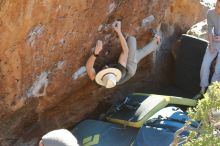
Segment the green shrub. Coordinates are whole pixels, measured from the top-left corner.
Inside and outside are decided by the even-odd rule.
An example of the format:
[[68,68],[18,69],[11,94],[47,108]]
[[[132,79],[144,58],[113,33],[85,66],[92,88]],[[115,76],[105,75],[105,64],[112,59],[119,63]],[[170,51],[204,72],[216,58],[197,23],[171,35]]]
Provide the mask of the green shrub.
[[185,130],[189,130],[191,132],[190,133],[185,142],[184,146],[220,146],[220,134],[219,130],[220,126],[220,122],[219,117],[214,117],[212,113],[216,111],[220,110],[220,83],[218,82],[214,82],[208,89],[206,93],[204,94],[204,98],[198,101],[197,107],[188,109],[188,114],[194,122],[195,121],[200,121],[200,126],[196,129],[192,128],[187,125],[189,125],[191,121],[187,122],[184,127],[177,131],[172,146],[177,146],[179,141],[179,133],[180,133]]
[[216,125],[220,122],[217,118],[212,116],[212,112],[215,111],[220,110],[220,83],[218,82],[214,82],[208,89],[206,93],[204,94],[204,98],[198,101],[198,105],[194,108],[190,108],[188,111],[189,116],[194,120],[202,122],[201,123],[201,124],[198,130],[199,131],[191,131],[186,143],[185,142],[184,146],[220,146],[220,142],[219,131],[218,127]]

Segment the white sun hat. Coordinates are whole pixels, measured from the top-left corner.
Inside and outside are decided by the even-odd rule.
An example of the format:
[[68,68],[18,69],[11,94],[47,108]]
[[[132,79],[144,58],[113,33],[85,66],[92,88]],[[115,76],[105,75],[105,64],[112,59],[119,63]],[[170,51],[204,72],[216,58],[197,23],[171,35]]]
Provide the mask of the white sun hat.
[[75,139],[75,135],[74,137],[71,132],[65,129],[57,129],[59,130],[54,130],[48,133],[42,137],[41,143],[45,146],[79,146],[76,137]]
[[122,75],[121,71],[119,69],[113,68],[106,68],[108,69],[104,69],[98,72],[95,78],[96,83],[100,85],[105,86],[107,88],[111,88],[115,87],[117,82],[121,79]]

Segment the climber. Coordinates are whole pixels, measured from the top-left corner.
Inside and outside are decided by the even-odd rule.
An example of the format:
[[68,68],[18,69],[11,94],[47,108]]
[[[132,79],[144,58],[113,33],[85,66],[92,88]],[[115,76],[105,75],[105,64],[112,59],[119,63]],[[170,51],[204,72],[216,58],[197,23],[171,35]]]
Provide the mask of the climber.
[[102,41],[98,40],[95,49],[93,53],[89,58],[86,64],[87,73],[89,77],[92,81],[95,80],[97,84],[104,86],[107,88],[112,88],[125,82],[135,75],[137,67],[137,64],[146,56],[157,49],[159,47],[160,43],[160,37],[156,34],[152,41],[143,48],[141,49],[137,49],[137,45],[136,38],[132,36],[128,36],[127,41],[127,43],[121,31],[121,23],[120,21],[116,21],[112,24],[114,29],[118,35],[121,44],[122,50],[119,57],[118,62],[117,64],[112,64],[106,65],[100,70],[95,69],[94,66],[95,61],[101,51],[103,47]]
[[208,32],[208,37],[209,45],[204,56],[203,61],[200,72],[200,79],[201,77],[200,85],[201,89],[200,93],[203,94],[204,94],[206,89],[209,84],[209,80],[210,68],[212,62],[217,55],[217,61],[215,66],[215,70],[211,80],[211,82],[218,81],[220,81],[220,54],[219,56],[220,48],[220,23],[219,25],[220,17],[220,0],[217,0],[215,8],[213,9],[208,10],[207,16]]
[[50,132],[43,136],[40,142],[39,141],[39,146],[79,146],[76,139],[72,134],[72,133],[65,129],[58,129],[60,130],[55,130]]

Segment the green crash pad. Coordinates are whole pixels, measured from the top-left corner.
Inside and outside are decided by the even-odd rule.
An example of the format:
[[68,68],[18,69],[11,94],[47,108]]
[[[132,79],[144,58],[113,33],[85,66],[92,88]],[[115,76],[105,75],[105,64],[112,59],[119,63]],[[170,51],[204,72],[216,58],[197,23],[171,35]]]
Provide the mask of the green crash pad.
[[104,121],[89,120],[85,120],[79,124],[71,131],[77,139],[80,146],[130,146],[134,141],[138,132],[138,129],[129,127],[124,127],[120,125],[110,123],[102,122]]
[[159,95],[151,94],[151,95],[139,93],[134,93],[126,98],[124,103],[119,107],[112,106],[114,108],[113,112],[109,112],[106,116],[106,119],[111,122],[125,125],[138,128],[142,126],[147,120],[157,112],[168,105],[173,105],[190,106],[194,106],[198,103],[197,102],[196,100],[179,97],[171,96]]

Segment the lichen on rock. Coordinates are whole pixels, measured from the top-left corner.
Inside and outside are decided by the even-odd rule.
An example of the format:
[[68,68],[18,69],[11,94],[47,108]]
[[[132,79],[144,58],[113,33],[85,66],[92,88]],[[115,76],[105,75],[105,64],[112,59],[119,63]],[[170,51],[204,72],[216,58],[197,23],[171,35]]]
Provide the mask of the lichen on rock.
[[33,84],[28,90],[27,93],[27,97],[35,97],[46,96],[46,91],[48,84],[48,72],[42,72],[37,78],[35,82]]

